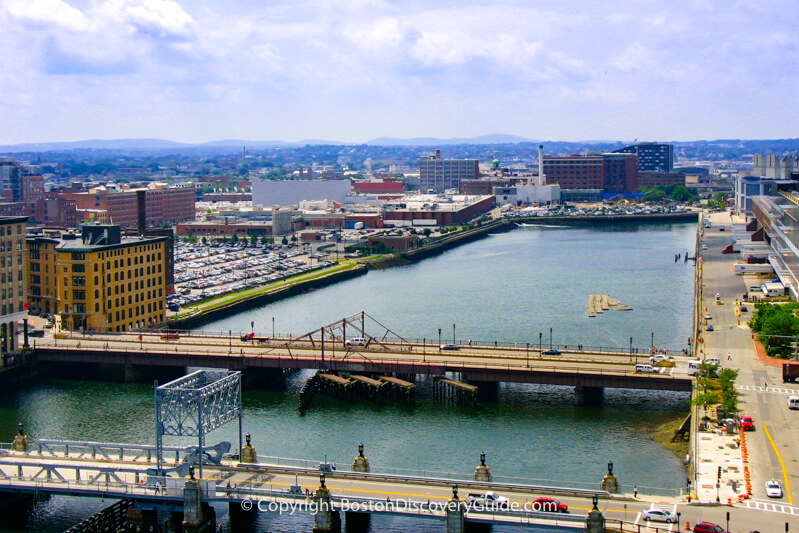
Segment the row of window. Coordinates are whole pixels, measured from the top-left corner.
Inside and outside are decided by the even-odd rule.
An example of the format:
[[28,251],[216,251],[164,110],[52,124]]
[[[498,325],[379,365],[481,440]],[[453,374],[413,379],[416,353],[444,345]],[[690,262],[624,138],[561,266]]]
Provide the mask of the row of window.
[[[0,241],[0,252],[13,251],[14,249],[13,242]],[[16,250],[21,252],[24,248],[21,240],[18,240]]]
[[[108,323],[124,321],[128,318],[132,319],[138,317],[145,315],[145,305],[140,305],[126,314],[126,310],[124,309],[119,310],[114,313],[107,313],[107,319]],[[147,304],[147,309],[146,313],[149,314],[160,310],[162,311],[164,307],[164,301]],[[95,310],[99,312],[99,307]],[[164,315],[158,315],[162,317]]]
[[11,236],[14,232],[14,228],[16,228],[15,232],[18,236],[22,234],[22,225],[16,225],[14,226],[0,226],[0,236]]

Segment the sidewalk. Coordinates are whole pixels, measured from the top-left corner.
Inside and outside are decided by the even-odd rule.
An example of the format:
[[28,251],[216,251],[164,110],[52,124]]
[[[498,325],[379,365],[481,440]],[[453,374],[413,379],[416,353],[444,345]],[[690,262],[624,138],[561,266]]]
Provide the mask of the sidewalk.
[[[726,435],[723,430],[714,428],[713,432],[704,431],[697,433],[699,462],[695,464],[696,472],[696,486],[693,491],[697,503],[739,503],[739,497],[746,494],[745,465],[741,448],[736,441],[740,438],[738,434]],[[719,467],[721,467],[721,480],[718,484]]]

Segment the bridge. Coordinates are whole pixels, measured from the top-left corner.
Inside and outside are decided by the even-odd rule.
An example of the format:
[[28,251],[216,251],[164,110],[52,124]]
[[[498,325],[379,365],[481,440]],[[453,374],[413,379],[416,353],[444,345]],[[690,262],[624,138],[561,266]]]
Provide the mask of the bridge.
[[[426,341],[408,341],[384,328],[377,332],[367,330],[365,314],[359,314],[295,338],[279,338],[250,335],[213,335],[190,332],[174,333],[97,333],[90,335],[63,332],[51,337],[35,339],[34,349],[37,360],[46,363],[77,363],[115,365],[124,368],[129,376],[136,375],[136,369],[166,367],[176,368],[199,367],[245,371],[276,369],[320,369],[334,373],[341,372],[383,375],[425,375],[442,377],[448,374],[457,374],[466,382],[494,386],[501,382],[512,382],[572,386],[594,398],[604,387],[660,390],[691,391],[692,379],[688,374],[673,372],[674,368],[663,368],[659,373],[636,373],[636,362],[648,362],[647,356],[628,351],[558,350],[555,355],[543,345],[504,346],[440,344]],[[353,334],[364,340],[362,346],[351,343]]]
[[[241,372],[199,370],[155,388],[156,445],[145,445],[39,439],[32,443],[21,425],[11,447],[0,448],[0,490],[24,495],[41,493],[121,499],[127,502],[103,514],[118,518],[125,512],[126,527],[158,531],[157,511],[183,512],[183,532],[215,531],[215,504],[228,504],[232,519],[254,512],[299,512],[312,514],[316,531],[340,531],[340,511],[344,512],[348,522],[368,522],[370,514],[387,513],[446,520],[447,532],[461,532],[467,522],[543,525],[602,532],[591,526],[593,520],[604,527],[604,517],[597,506],[600,498],[608,501],[619,488],[610,466],[600,491],[493,482],[483,453],[472,480],[373,473],[362,443],[350,469],[325,462],[312,467],[287,464],[286,460],[258,457],[248,433],[245,446],[241,442]],[[208,447],[205,440],[208,433],[237,418],[239,422],[239,453],[229,454],[231,443],[223,442]],[[163,436],[189,436],[198,438],[198,446],[178,447],[164,445]],[[572,511],[588,510],[587,515],[567,512],[567,508],[537,498],[554,494],[570,498]],[[500,506],[488,506],[483,496],[489,491],[503,494],[504,501]],[[593,507],[584,507],[587,498],[593,499]]]

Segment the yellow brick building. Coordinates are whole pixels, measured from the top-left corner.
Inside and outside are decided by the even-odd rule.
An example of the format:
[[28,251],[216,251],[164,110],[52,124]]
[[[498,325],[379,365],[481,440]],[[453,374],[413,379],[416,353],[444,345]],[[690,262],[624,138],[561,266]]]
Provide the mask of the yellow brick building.
[[61,328],[82,331],[129,331],[156,326],[164,321],[166,289],[166,237],[122,237],[119,225],[83,225],[80,234],[63,234],[36,236],[28,239],[29,257],[29,298],[31,311],[39,314],[56,316]]
[[28,217],[0,217],[0,352],[5,353],[13,352],[17,345],[17,326],[20,320],[27,318],[25,285],[25,244],[26,234],[25,223]]

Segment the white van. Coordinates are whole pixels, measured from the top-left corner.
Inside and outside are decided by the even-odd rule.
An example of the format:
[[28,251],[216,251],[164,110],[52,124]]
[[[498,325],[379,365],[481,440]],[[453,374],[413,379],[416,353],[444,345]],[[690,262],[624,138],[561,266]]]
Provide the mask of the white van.
[[787,404],[790,410],[791,409],[799,409],[799,396],[794,395],[790,395],[787,399]]
[[635,372],[638,373],[657,373],[658,369],[649,364],[636,364],[635,367]]
[[704,360],[705,363],[711,364],[716,366],[720,366],[721,362],[719,358],[713,357],[706,357]]
[[366,342],[367,341],[363,338],[362,338],[357,337],[346,340],[345,345],[348,346],[365,346]]
[[690,360],[692,361],[688,361],[688,367],[687,374],[690,376],[696,375],[698,371],[701,361],[697,360]]

